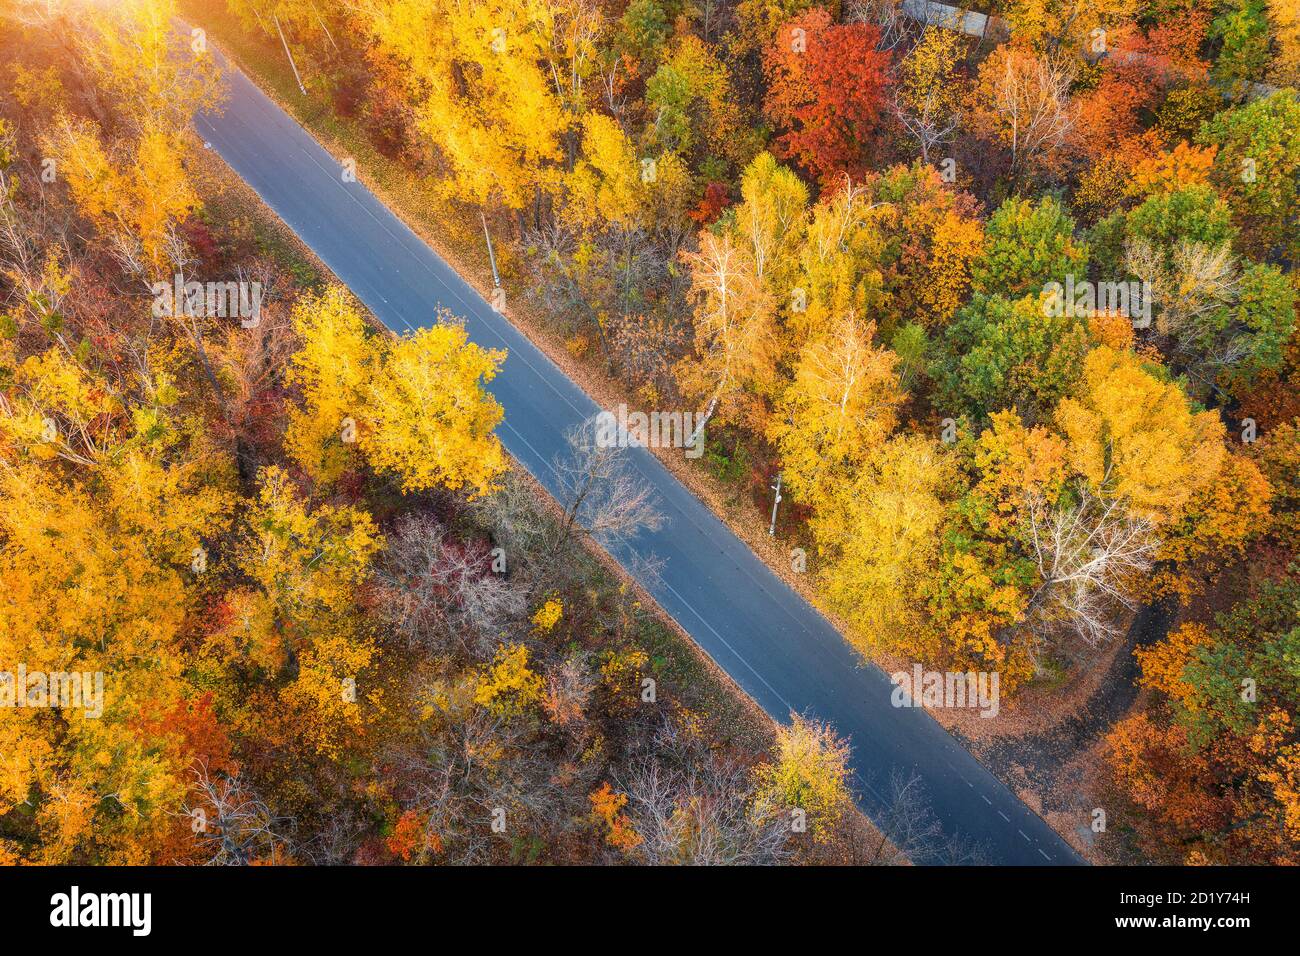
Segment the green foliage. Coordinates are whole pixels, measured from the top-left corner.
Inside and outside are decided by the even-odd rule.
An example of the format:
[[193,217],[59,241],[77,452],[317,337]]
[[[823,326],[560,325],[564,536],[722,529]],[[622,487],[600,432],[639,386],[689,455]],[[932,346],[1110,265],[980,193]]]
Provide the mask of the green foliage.
[[1294,254],[1300,249],[1296,234],[1296,214],[1300,176],[1300,105],[1292,91],[1283,90],[1217,116],[1203,128],[1200,140],[1219,147],[1214,166],[1214,182],[1263,253],[1285,246]]
[[624,11],[621,22],[622,41],[633,54],[643,61],[655,60],[671,32],[671,21],[678,11],[680,4],[675,2],[664,3],[659,0],[632,0]]
[[1221,44],[1214,70],[1215,75],[1222,80],[1254,81],[1260,79],[1269,60],[1269,27],[1265,0],[1220,0],[1220,12],[1211,25],[1209,34]]
[[1087,244],[1074,239],[1074,221],[1057,200],[1049,196],[1036,201],[1014,198],[1006,200],[990,218],[986,231],[985,253],[972,265],[973,287],[978,292],[995,293],[1011,298],[1038,291],[1048,282],[1064,282],[1067,275],[1072,274],[1079,280],[1085,278],[1089,255]]
[[1171,255],[1178,242],[1192,242],[1215,248],[1235,240],[1237,231],[1231,222],[1231,214],[1227,205],[1210,186],[1189,186],[1177,191],[1153,195],[1128,215],[1125,223],[1127,237],[1145,240],[1154,248]]
[[993,412],[1008,408],[1016,408],[1028,422],[1042,421],[1078,379],[1089,342],[1084,321],[1077,317],[1049,315],[1037,294],[1011,300],[999,295],[978,294],[963,308],[947,331],[933,372],[950,409],[967,413],[973,420],[984,421]]
[[[1231,611],[1218,617],[1209,645],[1198,647],[1181,676],[1192,692],[1190,699],[1175,707],[1180,720],[1189,728],[1191,739],[1203,742],[1226,729],[1239,736],[1251,732],[1258,717],[1258,704],[1283,708],[1293,713],[1300,709],[1300,580],[1293,579],[1280,584],[1265,584],[1258,598],[1235,605]],[[1247,681],[1253,682],[1254,695],[1244,692],[1251,688]]]
[[1231,377],[1238,391],[1261,372],[1279,368],[1283,361],[1283,347],[1295,330],[1297,292],[1288,277],[1277,266],[1250,264],[1243,271],[1238,288],[1238,299],[1234,319],[1242,330],[1243,346],[1247,351],[1247,357],[1232,370]]

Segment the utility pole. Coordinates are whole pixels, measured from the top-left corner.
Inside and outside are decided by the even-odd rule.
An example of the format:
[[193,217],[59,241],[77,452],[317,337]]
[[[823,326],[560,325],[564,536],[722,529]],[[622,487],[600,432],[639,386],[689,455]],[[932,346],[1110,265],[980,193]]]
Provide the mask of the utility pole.
[[480,209],[480,216],[483,227],[490,259],[491,267],[494,280],[494,288],[501,289],[501,284],[498,272],[491,240],[484,213]]
[[305,96],[307,92],[303,83],[296,64],[290,51],[277,15],[273,14],[273,18],[296,81],[300,89],[301,93]]
[[773,487],[775,494],[769,530],[769,536],[774,536],[775,530],[775,524],[778,506],[782,499],[781,490],[781,483],[782,477],[780,472],[778,472],[776,483]]

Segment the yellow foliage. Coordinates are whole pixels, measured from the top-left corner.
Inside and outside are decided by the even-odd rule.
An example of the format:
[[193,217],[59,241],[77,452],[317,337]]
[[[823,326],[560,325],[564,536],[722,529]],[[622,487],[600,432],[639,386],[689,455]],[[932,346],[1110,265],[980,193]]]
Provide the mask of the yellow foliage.
[[903,59],[900,65],[899,99],[914,114],[929,117],[938,126],[959,107],[962,94],[956,70],[963,56],[963,39],[959,33],[939,25],[926,25],[918,42]]
[[708,230],[701,235],[699,250],[682,256],[691,273],[691,296],[696,303],[694,327],[696,356],[687,358],[678,365],[678,384],[689,398],[706,400],[710,411],[719,407],[721,418],[735,418],[735,409],[728,404],[746,388],[761,394],[775,384],[778,349],[773,300],[762,282],[751,253],[728,235],[718,236]]
[[299,715],[294,726],[318,753],[336,759],[343,744],[357,736],[367,722],[363,704],[378,705],[378,694],[362,700],[359,686],[363,673],[373,665],[376,651],[372,641],[349,634],[338,634],[317,638],[301,656],[297,676],[282,692],[282,698],[292,713]]
[[154,129],[145,130],[135,143],[106,148],[90,124],[60,117],[42,144],[55,160],[81,214],[133,253],[138,248],[142,266],[151,266],[157,274],[162,272],[171,254],[169,244],[175,227],[200,207],[200,201],[183,166],[187,146],[181,134]]
[[486,350],[469,341],[462,326],[444,323],[395,342],[385,355],[381,374],[372,378],[366,389],[366,413],[371,427],[361,430],[360,445],[374,469],[396,473],[401,478],[403,490],[420,490],[439,486],[455,490],[466,489],[472,497],[489,493],[507,466],[504,450],[492,432],[504,416],[501,406],[482,386],[493,379],[506,354],[499,350]]
[[641,168],[633,145],[613,118],[592,112],[583,118],[582,158],[578,161],[568,179],[569,200],[563,208],[563,215],[582,228],[608,225],[631,226],[637,219],[644,201]]
[[1137,356],[1101,345],[1087,355],[1078,396],[1061,400],[1057,410],[1057,423],[1067,440],[1071,466],[1101,493],[1125,499],[1132,511],[1161,525],[1178,519],[1199,487],[1218,474],[1224,454],[1222,425],[1213,412],[1194,413],[1178,384],[1160,380],[1145,369]]
[[456,490],[464,488],[473,496],[488,493],[506,468],[505,452],[492,432],[502,419],[502,408],[482,386],[494,377],[505,353],[471,344],[463,328],[444,314],[442,323],[397,340],[384,335],[368,336],[362,312],[345,290],[335,286],[322,295],[304,298],[293,310],[293,320],[303,345],[294,357],[290,380],[303,392],[303,406],[291,410],[285,441],[287,451],[315,480],[328,484],[356,462],[357,448],[377,471],[396,473],[406,491],[440,486]]
[[1125,315],[1119,310],[1109,310],[1102,309],[1093,311],[1086,317],[1090,336],[1098,344],[1107,346],[1117,351],[1125,351],[1131,349],[1134,341],[1134,332],[1132,319]]
[[355,607],[357,586],[367,577],[370,559],[382,547],[382,538],[369,515],[357,508],[322,505],[311,512],[283,469],[273,466],[261,469],[259,494],[247,518],[247,532],[236,553],[240,568],[261,587],[287,621],[307,628],[323,610],[340,614]]
[[984,225],[977,219],[963,217],[950,208],[933,232],[931,260],[917,284],[916,299],[924,311],[924,323],[931,327],[943,326],[965,300],[971,284],[970,265],[984,250]]
[[1189,622],[1168,633],[1165,639],[1148,647],[1139,647],[1134,652],[1141,669],[1140,685],[1160,692],[1177,702],[1185,708],[1194,709],[1197,695],[1194,689],[1183,680],[1184,670],[1193,659],[1198,648],[1211,646],[1212,640],[1207,628],[1200,624]]
[[532,617],[532,622],[536,631],[543,634],[549,633],[561,619],[563,612],[563,605],[559,600],[549,599],[539,607]]
[[1275,84],[1295,88],[1300,87],[1300,4],[1293,0],[1268,0],[1267,10],[1275,54],[1271,66],[1270,80]]
[[347,467],[355,462],[356,435],[363,412],[363,385],[375,374],[378,361],[376,346],[370,341],[361,312],[342,287],[332,286],[322,294],[302,297],[290,315],[302,345],[294,355],[287,380],[303,393],[303,405],[291,409],[284,441],[286,451],[314,480],[328,484],[337,479]]
[[[1136,0],[1010,0],[1003,13],[1017,41],[1030,43],[1044,50],[1060,49],[1079,56],[1091,51],[1092,32],[1098,28],[1113,29],[1130,21],[1138,7]],[[1109,42],[1114,45],[1113,36]]]
[[780,451],[783,475],[792,493],[802,502],[818,507],[839,484],[852,478],[864,460],[889,436],[897,421],[897,409],[905,397],[896,378],[897,355],[872,343],[876,324],[859,320],[851,312],[838,327],[810,342],[802,350],[793,380],[785,391],[768,433]]
[[528,667],[529,653],[523,644],[500,645],[491,664],[483,667],[474,691],[474,701],[496,716],[506,719],[519,717],[541,702],[544,688],[544,680]]
[[1134,168],[1128,190],[1132,195],[1143,196],[1165,192],[1175,192],[1189,186],[1208,185],[1218,146],[1196,147],[1181,140],[1172,151],[1165,150],[1142,161]]
[[1016,412],[1006,410],[991,415],[991,427],[982,433],[976,445],[975,462],[982,475],[974,490],[994,505],[994,512],[988,516],[988,529],[991,535],[1006,535],[1022,516],[1026,499],[1035,496],[1045,501],[1057,501],[1067,477],[1065,442],[1041,426],[1026,428]]
[[612,650],[607,652],[600,666],[600,673],[602,682],[618,700],[625,704],[629,704],[637,699],[643,673],[649,662],[648,654],[638,648],[627,648],[619,650]]
[[1254,461],[1240,454],[1226,453],[1214,477],[1197,484],[1179,521],[1167,528],[1158,556],[1162,561],[1174,563],[1181,572],[1196,562],[1196,568],[1187,573],[1174,576],[1163,574],[1157,577],[1157,588],[1167,588],[1188,598],[1198,592],[1207,581],[1205,562],[1221,563],[1243,554],[1247,543],[1267,531],[1273,519],[1270,509],[1273,491],[1267,478]]
[[838,486],[812,519],[811,528],[825,562],[820,580],[825,601],[848,620],[851,640],[867,653],[881,647],[925,657],[933,635],[925,613],[925,583],[932,577],[939,551],[939,530],[943,520],[945,500],[956,478],[935,443],[915,436],[902,436],[885,443],[869,457],[856,480]]
[[447,167],[446,192],[456,199],[481,205],[499,203],[511,209],[522,209],[538,191],[555,188],[564,137],[573,127],[581,100],[582,84],[594,66],[595,23],[577,0],[551,0],[545,3],[520,3],[515,0],[490,0],[469,4],[445,0],[364,0],[356,6],[358,22],[373,37],[379,51],[401,65],[416,103],[416,124],[443,157]]
[[809,831],[819,843],[828,841],[841,817],[852,804],[848,783],[848,744],[836,736],[831,726],[791,714],[791,725],[778,727],[772,762],[761,765],[756,772],[758,787],[755,803],[757,812],[763,816],[777,816],[790,820],[791,811],[803,811]]

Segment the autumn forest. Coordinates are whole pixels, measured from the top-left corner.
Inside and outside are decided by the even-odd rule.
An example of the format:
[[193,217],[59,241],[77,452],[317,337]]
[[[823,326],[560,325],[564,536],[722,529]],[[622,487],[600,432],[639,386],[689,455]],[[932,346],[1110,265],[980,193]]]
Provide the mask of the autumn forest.
[[[823,614],[849,649],[837,679],[968,674],[982,709],[913,687],[902,706],[971,753],[1072,858],[1096,864],[1300,864],[1300,56],[1300,7],[1292,0],[981,0],[964,20],[925,0],[0,0],[0,864],[986,864],[1004,861],[998,835],[953,817],[921,754],[896,767],[817,698],[776,708],[668,602],[683,524],[665,481],[704,504],[781,583],[781,601]],[[489,320],[511,323],[602,407],[686,415],[674,446],[633,451],[586,426],[564,429],[544,470],[519,451],[550,440],[506,398],[520,350],[500,347],[464,309],[442,305],[397,330],[381,305],[397,293],[348,278],[337,252],[286,216],[217,131],[243,120],[230,83],[236,69],[330,153],[342,188],[368,189],[482,295]],[[807,636],[773,620],[773,638],[798,654]]]

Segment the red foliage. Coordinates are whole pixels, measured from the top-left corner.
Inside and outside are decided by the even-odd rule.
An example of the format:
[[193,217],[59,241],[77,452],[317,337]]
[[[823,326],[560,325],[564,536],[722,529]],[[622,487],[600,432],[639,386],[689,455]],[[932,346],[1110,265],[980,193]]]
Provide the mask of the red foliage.
[[769,87],[764,105],[765,113],[785,131],[774,141],[774,152],[782,158],[794,159],[825,185],[846,174],[858,180],[869,168],[868,150],[876,134],[883,107],[889,56],[875,48],[880,34],[875,26],[861,23],[834,24],[827,10],[816,7],[782,27],[766,56],[764,65]]
[[204,766],[211,773],[232,773],[238,768],[231,754],[232,745],[226,730],[220,725],[214,706],[212,692],[191,699],[179,701],[165,712],[155,703],[146,704],[138,721],[138,731],[142,737],[159,742],[170,751]]
[[1297,329],[1284,347],[1284,362],[1281,368],[1261,374],[1248,394],[1242,396],[1239,408],[1240,417],[1255,419],[1260,429],[1266,431],[1281,424],[1300,418],[1300,329]]
[[1205,82],[1208,71],[1207,64],[1197,56],[1207,31],[1207,18],[1203,11],[1189,11],[1169,22],[1155,25],[1145,32],[1130,30],[1117,31],[1113,53],[1102,65],[1100,78],[1094,87],[1076,96],[1079,112],[1076,139],[1085,154],[1095,160],[1108,155],[1119,155],[1127,164],[1141,159],[1160,147],[1148,138],[1157,134],[1148,131],[1146,140],[1142,137],[1143,113],[1158,105],[1171,87]]
[[180,233],[192,255],[196,258],[201,269],[214,269],[221,257],[221,251],[211,229],[203,222],[191,216],[181,225]]
[[694,221],[702,226],[706,226],[714,222],[732,202],[726,184],[710,181],[699,204],[689,214]]

